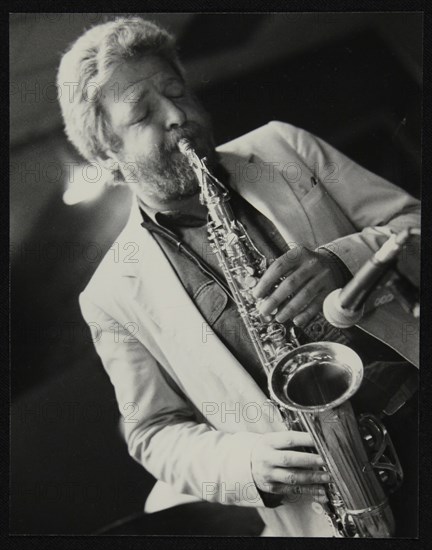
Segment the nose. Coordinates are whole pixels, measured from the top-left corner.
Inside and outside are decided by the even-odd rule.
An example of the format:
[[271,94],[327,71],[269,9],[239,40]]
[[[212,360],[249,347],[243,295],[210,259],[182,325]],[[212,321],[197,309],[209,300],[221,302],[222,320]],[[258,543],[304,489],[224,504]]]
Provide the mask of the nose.
[[167,130],[171,130],[180,127],[184,124],[186,120],[186,116],[183,110],[174,102],[168,98],[163,98],[162,102],[163,104],[164,123]]

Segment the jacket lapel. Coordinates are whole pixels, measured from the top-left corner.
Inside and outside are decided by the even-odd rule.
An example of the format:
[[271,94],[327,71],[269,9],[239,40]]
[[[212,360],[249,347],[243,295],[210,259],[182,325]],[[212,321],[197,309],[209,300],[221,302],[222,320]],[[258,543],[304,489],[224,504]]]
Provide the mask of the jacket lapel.
[[231,175],[230,185],[259,211],[272,221],[287,243],[299,243],[312,248],[316,247],[316,242],[310,221],[295,194],[277,167],[282,164],[280,160],[275,167],[263,161],[258,155],[252,154],[247,157],[241,156],[235,153],[226,152],[221,154],[221,162]]

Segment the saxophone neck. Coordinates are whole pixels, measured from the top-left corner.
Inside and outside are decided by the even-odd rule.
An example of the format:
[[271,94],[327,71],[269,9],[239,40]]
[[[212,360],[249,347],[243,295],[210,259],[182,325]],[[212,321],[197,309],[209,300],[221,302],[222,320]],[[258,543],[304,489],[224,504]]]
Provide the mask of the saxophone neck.
[[201,200],[203,204],[210,205],[216,205],[222,202],[226,202],[230,199],[230,194],[228,188],[207,170],[206,166],[203,175],[201,189]]
[[185,156],[196,175],[200,185],[201,193],[200,199],[202,204],[207,205],[213,204],[222,200],[229,200],[229,193],[228,188],[209,171],[206,158],[200,158],[195,151],[191,143],[183,137],[179,142],[178,145],[180,152]]

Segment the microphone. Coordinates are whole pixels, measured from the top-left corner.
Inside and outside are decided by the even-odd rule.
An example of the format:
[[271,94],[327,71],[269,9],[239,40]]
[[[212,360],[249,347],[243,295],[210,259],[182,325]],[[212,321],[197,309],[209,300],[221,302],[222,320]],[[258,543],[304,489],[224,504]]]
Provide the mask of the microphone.
[[324,301],[323,306],[323,313],[328,322],[338,328],[348,328],[356,324],[363,316],[365,303],[367,299],[376,286],[387,272],[394,266],[396,258],[412,232],[408,229],[391,236],[371,258],[367,261],[347,284],[344,288],[337,289],[329,294]]

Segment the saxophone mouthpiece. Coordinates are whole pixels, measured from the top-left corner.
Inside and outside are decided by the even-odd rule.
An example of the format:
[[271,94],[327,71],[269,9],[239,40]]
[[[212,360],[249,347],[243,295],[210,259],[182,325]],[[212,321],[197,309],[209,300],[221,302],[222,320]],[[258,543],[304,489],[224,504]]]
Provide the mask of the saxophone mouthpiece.
[[185,139],[187,138],[183,138],[179,140],[178,145],[180,152],[186,156],[189,156],[192,152],[193,154],[193,149],[192,145],[189,140]]

